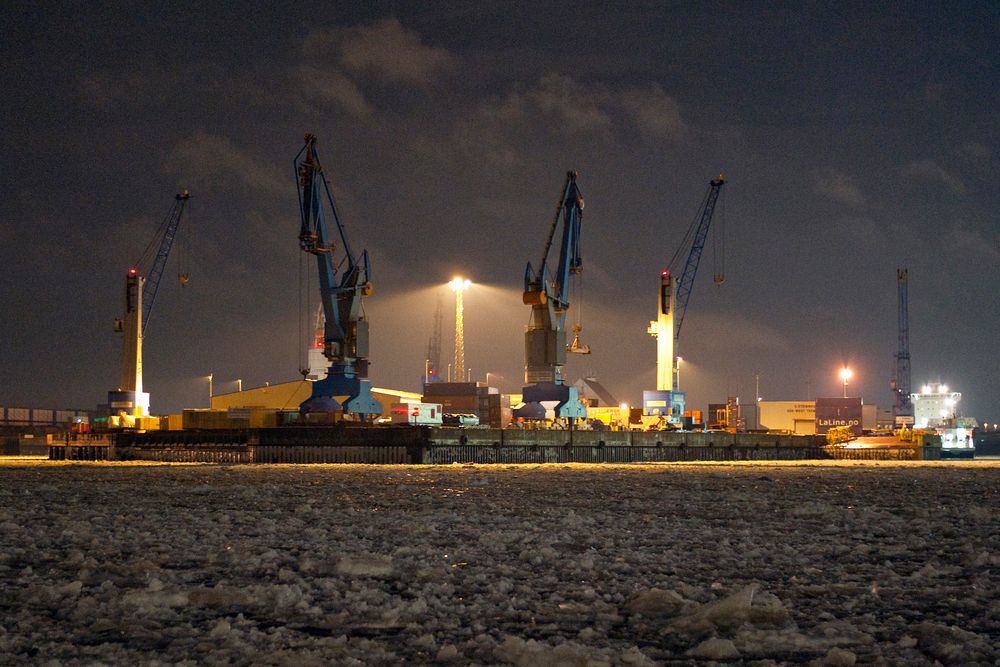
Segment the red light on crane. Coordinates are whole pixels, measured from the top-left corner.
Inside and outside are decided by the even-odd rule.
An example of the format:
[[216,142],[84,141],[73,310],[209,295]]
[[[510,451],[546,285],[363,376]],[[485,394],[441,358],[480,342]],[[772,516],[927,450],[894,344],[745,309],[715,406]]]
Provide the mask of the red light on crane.
[[661,276],[664,277],[668,277],[669,275],[669,270],[667,269],[665,269],[661,272]]
[[137,275],[137,268],[133,267],[129,269],[128,274],[129,276],[133,276]]

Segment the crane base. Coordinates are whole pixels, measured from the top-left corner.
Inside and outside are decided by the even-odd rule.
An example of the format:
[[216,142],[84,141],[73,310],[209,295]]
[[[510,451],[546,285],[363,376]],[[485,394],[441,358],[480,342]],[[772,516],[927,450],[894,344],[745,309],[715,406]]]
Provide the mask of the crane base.
[[369,381],[342,375],[329,375],[325,378],[313,383],[312,396],[298,407],[302,413],[343,410],[344,414],[375,415],[381,414],[383,410],[381,403],[371,394],[372,386]]
[[[523,400],[526,404],[522,410],[529,409],[532,415],[538,410],[532,405],[549,403],[553,410],[555,418],[587,418],[586,407],[579,401],[577,387],[560,384],[544,382],[523,387]],[[530,418],[526,410],[525,418]]]

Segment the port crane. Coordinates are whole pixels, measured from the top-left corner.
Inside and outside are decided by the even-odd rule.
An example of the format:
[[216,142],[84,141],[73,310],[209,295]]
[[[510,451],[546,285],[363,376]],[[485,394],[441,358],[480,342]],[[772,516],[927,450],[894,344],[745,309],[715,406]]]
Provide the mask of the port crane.
[[[115,331],[123,334],[123,348],[121,360],[120,379],[118,387],[108,393],[108,404],[111,411],[124,419],[122,425],[133,425],[135,417],[149,416],[149,394],[143,388],[142,350],[144,337],[166,263],[174,243],[185,207],[190,197],[189,192],[185,190],[175,195],[175,202],[137,262],[126,273],[123,317],[115,320],[114,327]],[[179,275],[180,284],[187,285],[189,275],[182,271]]]
[[910,388],[911,384],[910,357],[908,342],[908,272],[907,268],[897,269],[898,303],[898,350],[895,356],[896,362],[895,374],[890,383],[890,387],[896,396],[893,410],[894,421],[897,426],[912,426],[914,422],[914,407],[911,399]]
[[[584,200],[576,182],[577,172],[569,171],[567,175],[537,270],[528,262],[524,276],[523,304],[531,306],[530,321],[525,334],[525,385],[523,389],[523,406],[515,411],[515,416],[531,419],[544,419],[546,415],[546,402],[550,402],[556,418],[586,418],[586,409],[579,400],[576,387],[565,385],[562,369],[566,362],[566,352],[589,353],[589,348],[579,343],[580,326],[574,326],[575,339],[571,345],[566,345],[566,315],[570,305],[571,278],[581,272],[580,238]],[[558,263],[554,273],[550,273],[547,261],[561,217],[563,223]]]
[[426,385],[440,381],[440,377],[439,372],[440,364],[443,318],[443,303],[439,293],[433,319],[433,326],[431,335],[428,341],[424,372],[422,383]]
[[[367,379],[369,363],[369,323],[364,314],[362,299],[372,293],[370,260],[366,249],[358,255],[353,253],[317,152],[315,135],[306,134],[303,147],[296,156],[294,163],[297,181],[301,219],[299,238],[300,250],[315,256],[319,277],[320,298],[324,315],[323,352],[330,365],[325,378],[313,382],[311,397],[299,405],[302,413],[342,411],[346,414],[357,415],[363,421],[370,415],[382,414],[382,406],[372,395],[370,383]],[[331,212],[337,238],[332,237],[326,223],[325,208]],[[335,262],[334,255],[337,250],[343,256]]]
[[[686,404],[685,394],[679,390],[677,350],[682,326],[718,199],[725,180],[721,173],[718,178],[711,180],[700,208],[700,213],[685,236],[666,269],[661,272],[659,282],[657,320],[651,321],[647,332],[657,339],[657,387],[655,391],[643,391],[644,414],[661,416],[671,423],[678,423],[682,420]],[[690,248],[680,276],[676,280],[672,272],[690,239]],[[722,272],[716,272],[714,282],[719,285],[725,280]]]

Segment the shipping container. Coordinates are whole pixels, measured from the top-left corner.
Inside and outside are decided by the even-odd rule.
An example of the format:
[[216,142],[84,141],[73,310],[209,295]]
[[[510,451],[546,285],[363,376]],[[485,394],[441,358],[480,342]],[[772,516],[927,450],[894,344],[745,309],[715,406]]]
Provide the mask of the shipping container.
[[135,418],[135,428],[140,430],[151,431],[159,430],[161,423],[161,417],[155,416],[143,416]]
[[246,425],[246,422],[241,420],[230,420],[226,410],[190,409],[184,409],[182,415],[182,426],[184,430],[214,430],[235,428],[239,428]]
[[35,408],[31,410],[31,423],[37,425],[52,425],[54,422],[54,409]]
[[816,434],[825,434],[830,428],[839,427],[850,427],[853,435],[862,436],[862,402],[860,398],[854,397],[847,398],[817,398],[815,402]]

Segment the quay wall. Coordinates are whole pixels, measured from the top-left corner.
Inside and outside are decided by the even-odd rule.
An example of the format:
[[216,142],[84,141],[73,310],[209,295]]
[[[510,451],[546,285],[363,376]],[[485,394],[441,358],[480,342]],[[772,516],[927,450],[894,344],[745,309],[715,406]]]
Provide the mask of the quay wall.
[[433,464],[456,463],[501,463],[592,462],[623,463],[632,462],[829,459],[824,449],[825,439],[813,436],[753,434],[736,434],[725,432],[695,432],[589,431],[510,429],[442,429],[431,429],[424,462]]
[[66,443],[53,439],[50,443],[50,458],[84,460],[146,460],[170,462],[244,463],[352,463],[395,464],[598,462],[616,463],[670,461],[786,460],[831,458],[821,437],[811,436],[685,432],[597,431],[432,428],[423,426],[372,428],[339,425],[230,430],[126,432],[111,435],[106,444]]

